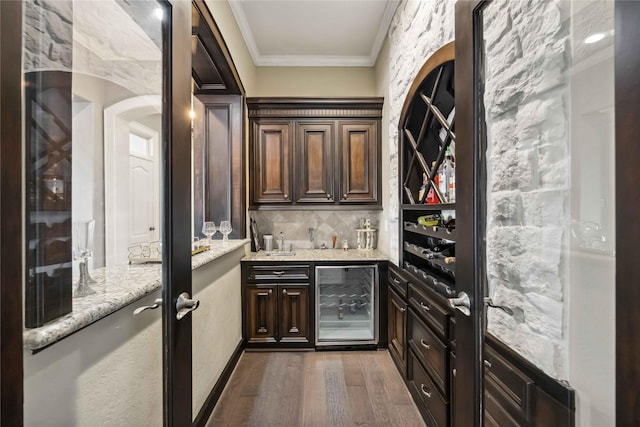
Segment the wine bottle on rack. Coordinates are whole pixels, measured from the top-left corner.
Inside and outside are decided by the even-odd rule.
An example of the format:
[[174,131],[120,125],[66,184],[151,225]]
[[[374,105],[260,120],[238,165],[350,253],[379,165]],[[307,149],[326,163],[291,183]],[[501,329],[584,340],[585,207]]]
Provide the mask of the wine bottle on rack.
[[[429,204],[435,204],[439,203],[439,200],[436,194],[434,187],[439,186],[439,179],[438,174],[435,174],[433,183],[430,188],[426,199],[426,203]],[[432,171],[435,169],[436,161],[432,162]]]

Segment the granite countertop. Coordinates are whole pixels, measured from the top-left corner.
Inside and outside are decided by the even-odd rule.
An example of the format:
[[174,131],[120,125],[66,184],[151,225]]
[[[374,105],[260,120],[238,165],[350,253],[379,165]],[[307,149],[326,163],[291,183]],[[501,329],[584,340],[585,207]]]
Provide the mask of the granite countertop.
[[[38,328],[24,330],[23,336],[24,348],[28,350],[37,350],[52,344],[80,329],[116,311],[161,288],[162,264],[136,264],[101,268],[90,271],[90,275],[98,282],[90,287],[95,290],[96,294],[84,297],[73,298],[73,311]],[[192,260],[192,269],[194,270],[246,245],[251,241],[243,238],[243,240],[230,240],[228,244],[224,244],[220,241],[214,241],[210,251],[195,255]],[[78,280],[74,277],[74,284]]]
[[270,252],[260,251],[256,253],[252,252],[245,256],[242,260],[247,262],[252,261],[338,261],[385,261],[390,258],[379,250],[366,250],[350,249],[346,251],[339,249],[301,249],[294,251],[296,255],[278,255],[277,251]]

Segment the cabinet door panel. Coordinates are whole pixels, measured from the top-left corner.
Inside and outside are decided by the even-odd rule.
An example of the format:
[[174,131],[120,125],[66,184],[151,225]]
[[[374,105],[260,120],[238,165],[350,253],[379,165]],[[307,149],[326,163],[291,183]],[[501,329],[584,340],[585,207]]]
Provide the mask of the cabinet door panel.
[[333,153],[334,127],[333,123],[299,123],[297,127],[296,149],[298,154],[297,161],[297,202],[334,203],[333,178]]
[[403,375],[406,375],[406,316],[407,304],[394,290],[390,289],[389,296],[388,324],[389,342],[389,351],[396,364]]
[[290,123],[264,123],[260,122],[254,124],[254,180],[254,203],[291,203],[291,158],[292,152],[291,127]]
[[346,122],[340,123],[340,142],[341,166],[340,173],[341,203],[358,202],[377,202],[377,170],[378,166],[377,151],[377,125],[375,121],[356,122]]
[[267,343],[276,342],[277,337],[276,332],[276,299],[274,293],[277,286],[248,287],[246,289],[246,336],[249,343]]
[[308,285],[289,285],[291,286],[280,285],[279,289],[280,325],[280,342],[309,342],[309,302]]

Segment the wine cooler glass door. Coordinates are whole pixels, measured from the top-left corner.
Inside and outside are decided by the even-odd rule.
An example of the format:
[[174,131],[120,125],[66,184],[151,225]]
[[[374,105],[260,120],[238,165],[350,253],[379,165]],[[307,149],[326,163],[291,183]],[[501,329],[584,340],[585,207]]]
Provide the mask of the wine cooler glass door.
[[378,271],[376,265],[358,266],[328,266],[316,267],[316,325],[317,329],[316,338],[316,345],[346,344],[375,344],[378,340],[377,314],[378,308]]

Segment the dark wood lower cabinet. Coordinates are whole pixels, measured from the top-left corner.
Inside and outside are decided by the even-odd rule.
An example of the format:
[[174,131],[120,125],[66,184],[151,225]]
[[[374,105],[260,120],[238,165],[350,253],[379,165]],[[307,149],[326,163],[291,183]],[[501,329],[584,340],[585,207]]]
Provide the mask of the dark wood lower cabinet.
[[309,343],[309,304],[308,285],[279,285],[279,305],[279,314],[278,318],[279,324],[279,342],[285,342]]
[[277,310],[276,303],[276,298],[274,294],[276,288],[275,284],[265,286],[246,286],[246,338],[249,343],[274,343],[277,341],[276,320],[276,314]]
[[406,366],[407,358],[406,351],[407,347],[406,338],[406,319],[407,303],[391,288],[389,293],[388,320],[388,337],[389,341],[388,348],[390,354],[396,365],[402,374],[406,375]]

